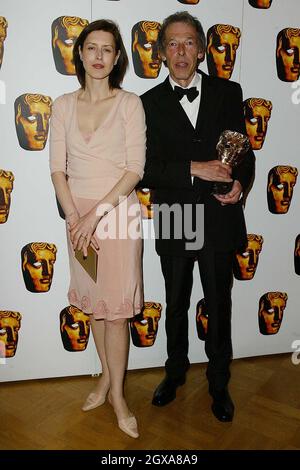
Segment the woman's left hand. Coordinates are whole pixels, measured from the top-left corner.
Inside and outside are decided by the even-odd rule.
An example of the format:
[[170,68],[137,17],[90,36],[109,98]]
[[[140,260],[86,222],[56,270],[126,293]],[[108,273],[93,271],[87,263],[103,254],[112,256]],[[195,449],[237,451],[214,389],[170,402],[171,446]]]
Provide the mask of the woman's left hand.
[[92,246],[98,250],[99,246],[97,240],[97,238],[93,235],[96,228],[101,217],[96,216],[96,209],[94,208],[79,219],[75,224],[70,227],[70,238],[74,249],[82,250],[84,255],[87,256],[87,251],[92,239]]

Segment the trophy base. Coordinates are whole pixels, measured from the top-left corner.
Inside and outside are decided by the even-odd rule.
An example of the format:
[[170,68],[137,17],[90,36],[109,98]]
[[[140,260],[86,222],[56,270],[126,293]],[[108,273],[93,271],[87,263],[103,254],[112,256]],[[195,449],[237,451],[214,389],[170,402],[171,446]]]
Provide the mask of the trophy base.
[[212,194],[221,195],[223,195],[231,191],[233,184],[233,182],[214,182],[212,188]]

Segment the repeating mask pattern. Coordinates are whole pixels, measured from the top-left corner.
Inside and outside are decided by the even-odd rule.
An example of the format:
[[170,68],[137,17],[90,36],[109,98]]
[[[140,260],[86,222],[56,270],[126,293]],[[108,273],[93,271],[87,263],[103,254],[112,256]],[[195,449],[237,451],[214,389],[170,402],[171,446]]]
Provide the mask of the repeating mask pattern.
[[258,314],[259,326],[260,333],[264,335],[268,335],[277,334],[280,328],[282,322],[283,316],[287,301],[288,297],[286,293],[282,292],[268,292],[261,297],[259,301],[259,310]]
[[206,337],[207,337],[208,325],[208,315],[206,309],[205,303],[205,299],[203,298],[197,303],[196,312],[196,325],[198,337],[201,340],[205,341]]
[[136,191],[138,198],[141,204],[142,218],[145,219],[153,219],[153,202],[152,204],[153,196],[153,190],[152,190],[145,188],[140,188],[136,190]]
[[76,307],[71,305],[62,310],[60,313],[60,330],[62,342],[65,350],[72,352],[84,351],[87,347],[89,339],[90,333],[90,315],[86,314]]
[[274,166],[269,172],[268,177],[267,193],[268,207],[270,212],[274,214],[284,214],[288,212],[292,200],[294,187],[297,181],[298,170],[294,167],[290,166],[282,166]]
[[160,303],[150,302],[145,302],[142,312],[130,320],[130,324],[131,336],[133,344],[137,347],[148,347],[153,346],[154,342],[155,342],[158,330],[158,323],[161,317],[161,313],[162,307]]
[[52,49],[56,70],[63,75],[75,75],[75,68],[73,60],[73,50],[76,40],[83,29],[89,24],[88,20],[77,17],[69,16],[62,16],[57,18],[53,21],[51,29],[52,35]]
[[132,56],[135,74],[142,78],[157,78],[160,71],[162,62],[158,48],[158,35],[161,28],[160,23],[153,21],[140,21],[133,26],[132,31]]
[[52,103],[52,99],[47,95],[26,93],[19,96],[15,101],[15,123],[18,140],[21,147],[26,150],[36,151],[43,150],[47,142],[49,126],[49,120],[51,115]]
[[271,5],[273,0],[249,0],[249,4],[255,8],[262,9],[266,9],[270,8]]
[[0,225],[6,222],[8,218],[10,209],[11,199],[11,193],[13,189],[14,180],[14,176],[11,171],[7,171],[0,169]]
[[276,54],[277,73],[279,79],[285,82],[293,82],[298,80],[300,75],[300,28],[285,28],[279,32],[277,37]]
[[298,275],[300,275],[300,234],[296,237],[295,244],[294,257],[294,261],[295,273]]
[[0,358],[3,357],[10,358],[15,356],[17,348],[18,343],[19,331],[21,326],[21,322],[22,316],[19,312],[11,311],[0,311]]
[[21,264],[23,277],[27,290],[34,293],[40,293],[47,292],[50,290],[53,278],[54,264],[56,260],[56,255],[57,249],[54,244],[45,242],[33,242],[24,246],[21,251]]
[[1,69],[3,59],[4,51],[4,42],[7,36],[7,31],[8,23],[5,17],[1,16],[0,17],[0,67]]
[[250,141],[251,146],[253,150],[260,150],[263,146],[266,136],[268,127],[268,123],[271,116],[271,112],[273,107],[272,102],[268,100],[263,98],[248,98],[243,103],[244,107],[244,111],[246,126],[247,133]]
[[236,252],[234,263],[234,275],[236,279],[241,280],[250,280],[254,277],[257,267],[259,259],[259,255],[262,249],[262,246],[264,241],[262,235],[252,234],[247,234],[247,245],[245,249]]
[[230,79],[234,68],[236,57],[236,53],[240,43],[241,32],[239,28],[231,25],[223,24],[216,24],[209,28],[207,35],[207,63],[209,74],[223,78]]

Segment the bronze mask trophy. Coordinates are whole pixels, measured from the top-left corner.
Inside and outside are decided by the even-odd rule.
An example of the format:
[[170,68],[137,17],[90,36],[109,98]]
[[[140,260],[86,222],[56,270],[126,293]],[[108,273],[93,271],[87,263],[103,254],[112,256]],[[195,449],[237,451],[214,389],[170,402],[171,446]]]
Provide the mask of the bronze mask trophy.
[[[250,147],[250,142],[248,136],[235,131],[225,130],[221,134],[218,142],[216,148],[219,160],[223,163],[233,168],[239,164],[242,160],[244,155]],[[222,195],[227,193],[231,190],[233,185],[233,181],[231,182],[214,182],[212,189],[212,194]]]

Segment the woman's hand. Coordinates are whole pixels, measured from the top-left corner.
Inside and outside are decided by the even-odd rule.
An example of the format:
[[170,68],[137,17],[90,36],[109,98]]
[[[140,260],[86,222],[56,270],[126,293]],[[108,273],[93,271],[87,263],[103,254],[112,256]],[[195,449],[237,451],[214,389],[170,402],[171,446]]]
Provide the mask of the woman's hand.
[[96,216],[96,208],[94,208],[83,216],[78,218],[72,225],[69,225],[70,234],[70,238],[74,249],[82,250],[84,255],[87,256],[87,250],[90,243],[94,249],[98,251],[99,247],[96,236],[94,234],[96,228],[101,217]]

